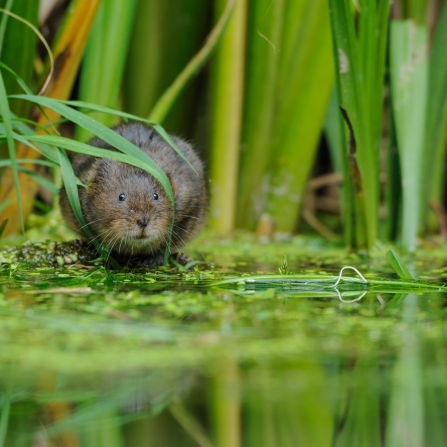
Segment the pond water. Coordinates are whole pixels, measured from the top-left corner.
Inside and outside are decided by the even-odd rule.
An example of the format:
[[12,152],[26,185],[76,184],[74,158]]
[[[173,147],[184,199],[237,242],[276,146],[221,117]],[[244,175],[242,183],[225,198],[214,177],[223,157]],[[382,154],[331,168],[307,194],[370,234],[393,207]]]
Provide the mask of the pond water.
[[[386,249],[369,256],[349,255],[339,248],[329,249],[317,241],[295,239],[289,243],[262,246],[250,241],[200,243],[192,251],[205,262],[185,271],[169,267],[150,272],[112,273],[100,268],[67,267],[53,268],[5,264],[0,271],[0,446],[122,447],[165,446],[246,447],[331,446],[444,446],[447,438],[447,309],[443,286],[446,276],[444,248],[421,251],[415,259],[405,260],[423,282],[400,285],[385,256]],[[353,264],[369,281],[385,278],[374,286],[348,281],[333,287],[340,268]],[[297,282],[271,281],[242,281],[250,274],[277,274],[279,267],[286,278],[290,272],[314,277]],[[225,279],[239,277],[239,283],[222,283]]]

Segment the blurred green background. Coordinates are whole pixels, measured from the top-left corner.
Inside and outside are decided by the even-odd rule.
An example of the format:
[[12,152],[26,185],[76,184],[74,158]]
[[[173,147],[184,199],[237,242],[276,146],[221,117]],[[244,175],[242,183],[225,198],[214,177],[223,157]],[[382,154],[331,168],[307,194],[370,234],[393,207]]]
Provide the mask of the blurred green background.
[[[210,181],[211,204],[208,224],[215,234],[228,235],[238,228],[257,232],[262,239],[286,239],[298,231],[320,233],[329,240],[342,239],[347,247],[371,249],[378,240],[399,242],[407,251],[414,251],[419,236],[447,233],[444,195],[447,65],[443,52],[447,44],[447,8],[443,0],[399,0],[390,5],[387,0],[255,0],[179,0],[175,2],[156,0],[49,1],[1,0],[1,5],[39,28],[52,46],[55,70],[43,95],[60,99],[76,99],[110,107],[160,122],[167,131],[190,140],[204,159]],[[3,14],[0,32],[2,62],[15,71],[35,94],[47,77],[49,64],[47,52],[31,28],[12,17]],[[59,186],[60,176],[34,164],[37,154],[30,148],[17,147],[16,157],[31,161],[23,166],[39,175],[33,179],[21,171],[15,179],[21,186],[22,207],[25,217],[35,208],[49,209],[55,202],[46,188],[37,186],[34,179],[43,177]],[[11,168],[3,168],[0,198],[1,221],[9,219],[4,235],[20,231],[16,193]],[[43,125],[43,116],[26,101],[10,100],[9,108],[17,117],[31,119]],[[23,92],[14,77],[2,65],[6,94]],[[60,127],[65,134],[84,142],[92,135],[67,123]],[[91,116],[108,125],[116,123],[118,118],[95,111]],[[10,154],[5,143],[1,153],[6,160]]]

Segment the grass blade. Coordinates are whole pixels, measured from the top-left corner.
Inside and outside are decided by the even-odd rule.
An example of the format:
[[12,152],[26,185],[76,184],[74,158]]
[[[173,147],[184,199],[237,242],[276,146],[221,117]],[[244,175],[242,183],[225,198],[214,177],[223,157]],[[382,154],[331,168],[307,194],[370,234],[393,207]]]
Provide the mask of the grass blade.
[[401,168],[403,202],[402,203],[402,222],[401,237],[403,246],[411,252],[415,251],[422,197],[422,174],[425,127],[425,120],[427,103],[428,67],[426,49],[428,45],[428,33],[426,27],[416,26],[413,22],[395,21],[391,24],[391,41],[390,60],[391,90],[393,101],[393,110]]
[[[169,181],[165,174],[159,166],[151,160],[149,156],[131,143],[115,132],[92,118],[73,109],[58,101],[43,97],[23,95],[16,95],[13,97],[19,97],[36,103],[49,108],[96,135],[120,151],[137,159],[146,166],[150,166],[150,172],[160,183],[171,201],[172,206],[174,206],[174,198],[171,186]],[[41,136],[40,140],[46,143],[48,137]],[[27,137],[31,141],[39,141],[37,136],[33,138]],[[90,148],[90,153],[93,154],[93,148],[88,145],[84,145]],[[54,136],[55,139],[61,138]]]
[[347,1],[330,0],[330,6],[335,58],[337,66],[337,80],[339,99],[345,112],[345,121],[349,121],[351,140],[348,158],[344,153],[345,199],[345,226],[348,222],[348,236],[352,239],[347,241],[348,245],[371,248],[378,237],[379,173],[379,154],[381,138],[383,83],[387,37],[389,8],[390,4],[388,0],[364,0],[360,2],[358,22],[358,33],[356,33],[355,18],[351,9],[351,2]]
[[[83,228],[89,239],[92,240],[99,253],[101,254],[98,241],[93,235],[88,227],[83,215],[79,198],[78,189],[79,179],[77,179],[67,155],[64,150],[58,148],[58,153],[62,176],[65,188],[69,202],[78,221]],[[120,266],[112,256],[108,256],[108,261],[114,269],[120,269]]]
[[[45,94],[63,99],[69,97],[76,75],[84,50],[85,46],[100,0],[74,0],[70,6],[68,14],[56,40],[53,53],[57,68],[57,72],[45,90]],[[7,170],[2,178],[2,188],[0,194],[0,202],[9,202],[8,206],[1,212],[0,219],[9,218],[10,223],[16,223],[19,212],[27,216],[31,210],[34,197],[38,187],[32,179],[20,173],[20,182],[27,194],[20,212],[14,199],[15,191],[13,178]],[[21,144],[17,148],[17,158],[39,158],[39,153]],[[41,124],[58,121],[59,117],[56,112],[49,110],[46,115],[40,115],[37,121]],[[17,232],[17,226],[10,224],[5,231],[6,235]],[[39,2],[27,2],[35,4]]]
[[0,111],[3,121],[7,143],[9,156],[11,162],[11,166],[19,211],[22,232],[24,232],[24,218],[22,210],[22,203],[18,171],[18,166],[16,160],[15,146],[13,137],[11,112],[3,79],[2,71],[0,69]]
[[[7,14],[3,14],[0,23],[0,58],[2,54],[4,46],[4,39],[8,21],[9,21],[9,17]],[[11,11],[11,9],[14,3],[14,0],[7,0],[6,4],[4,9],[7,11]]]
[[[162,126],[150,120],[145,119],[132,114],[127,113],[107,107],[82,101],[73,100],[69,101],[52,99],[48,99],[47,104],[53,104],[58,103],[64,105],[68,105],[109,114],[121,117],[126,119],[130,119],[150,124],[162,137],[188,164],[193,170],[197,173],[189,161],[180,150],[169,135]],[[75,113],[78,119],[85,123],[82,118],[87,116],[72,109],[60,108],[58,110],[63,110],[68,114],[70,109]],[[20,95],[16,95],[13,97],[22,97],[31,100],[37,99],[38,100],[42,97]],[[95,120],[91,119],[90,124]],[[103,125],[100,129],[104,129]],[[71,116],[75,116],[73,113]],[[79,126],[83,126],[80,123]]]
[[392,247],[386,254],[386,255],[390,263],[394,270],[399,276],[402,280],[415,280],[415,279],[403,261]]
[[[0,43],[2,63],[9,67],[23,79],[25,83],[32,85],[34,74],[34,61],[37,45],[37,37],[34,31],[28,26],[14,18],[10,17],[7,13],[1,12],[2,18],[2,23],[7,20],[7,26],[5,26],[4,42]],[[37,26],[37,19],[39,6],[39,2],[26,0],[14,0],[12,7],[10,1],[2,2],[5,6],[5,11],[10,12],[18,16],[30,25]],[[12,112],[20,116],[27,116],[31,105],[24,101],[14,101],[10,106]],[[10,94],[20,92],[20,88],[16,83],[14,77],[4,71],[5,90]]]
[[428,93],[428,97],[427,104],[429,104],[430,112],[426,114],[425,131],[426,129],[425,145],[423,163],[424,161],[424,176],[422,184],[423,188],[421,215],[423,224],[427,213],[427,207],[430,198],[441,204],[443,195],[445,170],[444,164],[445,156],[445,145],[447,126],[447,60],[444,56],[447,45],[447,2],[444,3],[436,30],[430,54],[429,64]]
[[106,149],[99,148],[67,138],[61,136],[51,135],[35,135],[25,137],[31,141],[35,141],[39,143],[43,143],[72,151],[77,153],[81,153],[97,157],[105,157],[114,159],[120,162],[130,164],[145,170],[158,179],[157,177],[160,168],[152,162],[143,161],[135,156]]
[[[58,167],[58,164],[55,163],[51,161],[45,160],[33,160],[33,164],[36,164],[49,167]],[[11,161],[9,160],[0,160],[0,167],[11,166]],[[29,163],[29,159],[16,159],[16,162],[19,164]]]
[[[81,100],[112,107],[116,107],[120,90],[136,5],[136,0],[103,0],[99,8],[86,49],[82,68],[79,91],[79,96]],[[104,115],[98,113],[91,116],[109,127],[113,124],[113,116],[108,114]],[[85,141],[92,136],[81,127],[76,127],[76,140]]]

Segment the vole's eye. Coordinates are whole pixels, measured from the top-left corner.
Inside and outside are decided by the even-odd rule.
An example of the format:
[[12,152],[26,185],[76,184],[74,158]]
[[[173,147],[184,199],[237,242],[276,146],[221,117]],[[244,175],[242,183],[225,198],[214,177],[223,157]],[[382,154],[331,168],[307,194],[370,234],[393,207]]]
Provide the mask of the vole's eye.
[[158,200],[158,194],[154,193],[153,196],[154,200]]
[[126,197],[126,194],[125,193],[121,193],[119,196],[119,201],[125,201]]

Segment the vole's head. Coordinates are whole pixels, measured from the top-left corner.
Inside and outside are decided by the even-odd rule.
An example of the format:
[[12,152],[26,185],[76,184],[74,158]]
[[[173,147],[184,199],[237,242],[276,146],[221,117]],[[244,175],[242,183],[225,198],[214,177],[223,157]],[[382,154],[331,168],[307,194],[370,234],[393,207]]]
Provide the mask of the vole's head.
[[169,230],[172,217],[172,210],[171,203],[159,182],[146,172],[138,168],[109,159],[97,160],[96,176],[87,187],[87,198],[84,213],[92,231],[99,241],[104,241],[113,251],[127,254],[154,253],[166,245],[169,235]]

